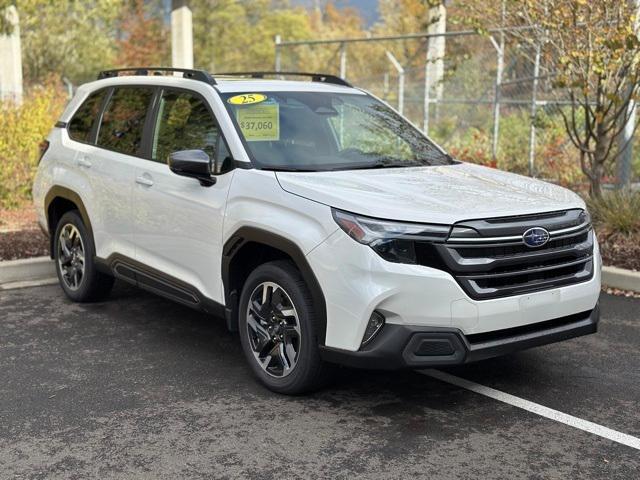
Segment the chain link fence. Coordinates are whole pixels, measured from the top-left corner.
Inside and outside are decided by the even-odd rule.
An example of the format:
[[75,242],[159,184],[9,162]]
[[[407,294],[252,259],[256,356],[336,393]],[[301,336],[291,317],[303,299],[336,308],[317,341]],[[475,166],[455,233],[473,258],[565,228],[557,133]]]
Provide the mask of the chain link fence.
[[[340,74],[352,83],[373,93],[403,112],[411,121],[458,158],[544,179],[575,188],[585,188],[584,178],[580,171],[578,153],[566,134],[560,110],[571,104],[552,87],[552,76],[540,59],[540,54],[533,45],[522,45],[499,30],[482,35],[467,31],[433,35],[425,34],[357,39],[343,39],[287,42],[276,39],[276,71],[303,71],[312,69]],[[444,37],[443,47],[437,56],[428,54],[430,44],[436,37]],[[639,144],[634,150],[633,181],[640,180]],[[610,181],[615,181],[615,171],[611,171]]]

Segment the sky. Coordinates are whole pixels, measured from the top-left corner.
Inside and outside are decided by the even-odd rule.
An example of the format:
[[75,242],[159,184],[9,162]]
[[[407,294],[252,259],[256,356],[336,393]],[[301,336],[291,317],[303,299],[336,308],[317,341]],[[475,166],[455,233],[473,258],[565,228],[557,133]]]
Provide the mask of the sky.
[[[368,27],[375,23],[378,19],[378,13],[377,9],[378,5],[378,0],[333,0],[333,2],[338,8],[347,7],[356,8],[365,22],[365,26]],[[326,4],[326,0],[292,0],[292,5],[300,5],[308,8],[312,8],[315,6],[316,2],[319,3],[321,8]]]

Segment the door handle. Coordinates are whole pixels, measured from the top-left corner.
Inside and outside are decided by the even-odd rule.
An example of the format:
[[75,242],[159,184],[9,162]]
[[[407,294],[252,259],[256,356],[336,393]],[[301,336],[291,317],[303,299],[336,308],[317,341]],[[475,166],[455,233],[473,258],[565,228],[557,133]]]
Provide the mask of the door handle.
[[146,176],[137,176],[135,180],[138,184],[149,187],[153,185],[154,183],[152,179]]
[[77,161],[77,165],[81,167],[89,168],[93,165],[92,164],[85,156],[80,156]]

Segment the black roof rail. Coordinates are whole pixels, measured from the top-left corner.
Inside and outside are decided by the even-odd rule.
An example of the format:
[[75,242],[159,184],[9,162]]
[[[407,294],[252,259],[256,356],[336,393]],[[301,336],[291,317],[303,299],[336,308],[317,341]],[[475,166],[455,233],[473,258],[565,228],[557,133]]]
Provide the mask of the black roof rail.
[[216,83],[215,79],[206,71],[202,70],[179,68],[165,67],[128,67],[101,71],[98,76],[98,80],[108,78],[118,77],[120,73],[128,72],[132,72],[133,75],[139,75],[143,76],[152,75],[159,75],[165,72],[175,72],[182,73],[184,78],[202,81],[211,85],[215,85]]
[[341,77],[335,75],[322,73],[297,72],[275,71],[257,71],[253,72],[249,71],[250,72],[233,72],[215,73],[214,76],[247,76],[253,78],[263,78],[266,76],[298,76],[311,77],[312,81],[317,82],[327,83],[351,87],[353,85]]

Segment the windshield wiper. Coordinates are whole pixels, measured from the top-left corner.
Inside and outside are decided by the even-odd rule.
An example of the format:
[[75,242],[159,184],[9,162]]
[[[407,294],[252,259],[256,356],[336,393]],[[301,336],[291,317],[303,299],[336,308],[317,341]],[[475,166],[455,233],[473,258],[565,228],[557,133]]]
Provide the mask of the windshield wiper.
[[279,166],[268,165],[259,167],[263,170],[289,172],[311,172],[334,171],[369,169],[396,168],[413,167],[423,166],[424,165],[416,161],[405,162],[394,159],[387,158],[365,163],[340,164],[326,165],[318,165],[309,167]]
[[260,169],[269,171],[298,172],[314,172],[319,170],[316,168],[305,168],[285,166],[261,166]]
[[393,161],[387,160],[379,160],[372,162],[368,163],[356,164],[348,164],[337,167],[331,170],[346,170],[369,169],[394,168],[408,167],[421,166],[421,164],[416,162],[405,162],[394,160]]

